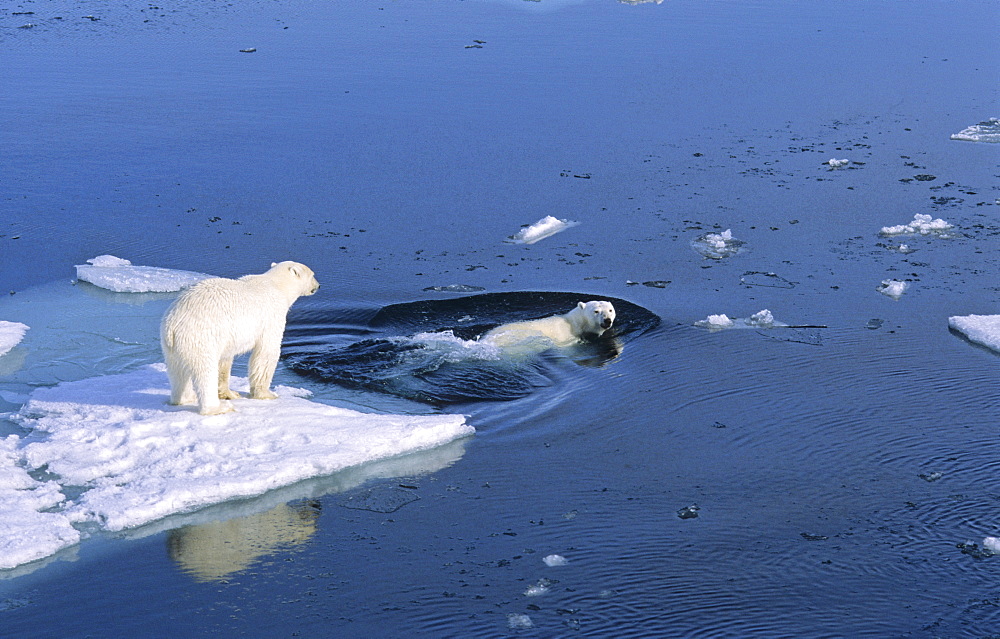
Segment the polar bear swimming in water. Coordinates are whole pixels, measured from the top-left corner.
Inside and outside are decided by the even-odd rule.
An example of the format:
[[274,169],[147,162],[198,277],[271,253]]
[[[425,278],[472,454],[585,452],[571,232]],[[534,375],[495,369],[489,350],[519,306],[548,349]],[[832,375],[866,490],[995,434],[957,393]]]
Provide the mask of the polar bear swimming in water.
[[220,414],[234,410],[229,400],[241,396],[229,388],[231,366],[235,356],[252,351],[249,362],[250,397],[256,399],[276,399],[270,387],[277,364],[288,310],[298,297],[315,293],[319,286],[312,270],[303,264],[288,261],[274,264],[267,272],[257,275],[247,275],[239,279],[213,278],[202,280],[180,294],[164,315],[160,329],[161,343],[171,387],[170,405],[197,404],[202,415]]
[[616,315],[613,305],[606,301],[579,302],[569,313],[540,319],[505,324],[495,328],[483,335],[481,341],[503,348],[508,348],[534,342],[542,342],[546,345],[567,346],[580,341],[586,336],[594,336],[599,337],[612,326]]

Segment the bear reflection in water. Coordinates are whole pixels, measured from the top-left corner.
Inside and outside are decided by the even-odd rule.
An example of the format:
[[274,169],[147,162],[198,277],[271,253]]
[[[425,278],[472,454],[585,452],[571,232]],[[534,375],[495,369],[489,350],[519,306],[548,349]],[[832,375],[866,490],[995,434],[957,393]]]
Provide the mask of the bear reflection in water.
[[[429,300],[387,306],[375,311],[351,309],[316,309],[292,314],[286,330],[285,357],[289,367],[300,374],[350,388],[382,392],[438,406],[477,401],[502,401],[523,398],[540,388],[552,386],[567,375],[566,361],[593,368],[609,364],[621,353],[625,343],[656,327],[660,320],[654,313],[622,299],[604,298],[598,302],[579,302],[588,297],[575,293],[519,292],[486,294],[443,300]],[[567,336],[567,324],[579,321],[579,339]]]

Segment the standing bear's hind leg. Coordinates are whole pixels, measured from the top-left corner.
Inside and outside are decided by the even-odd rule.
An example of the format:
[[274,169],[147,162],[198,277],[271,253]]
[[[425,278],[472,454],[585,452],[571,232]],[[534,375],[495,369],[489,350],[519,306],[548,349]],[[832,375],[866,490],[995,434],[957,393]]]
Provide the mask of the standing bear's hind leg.
[[231,370],[233,359],[232,357],[223,356],[219,363],[218,394],[219,400],[230,400],[237,399],[241,397],[239,393],[230,389],[230,382]]

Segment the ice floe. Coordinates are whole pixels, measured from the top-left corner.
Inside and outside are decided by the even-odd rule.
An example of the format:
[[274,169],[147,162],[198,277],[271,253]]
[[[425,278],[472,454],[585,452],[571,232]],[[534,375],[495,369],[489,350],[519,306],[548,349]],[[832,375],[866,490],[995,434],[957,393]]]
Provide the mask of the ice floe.
[[942,219],[932,219],[931,215],[918,213],[914,215],[913,221],[905,224],[883,227],[879,234],[883,236],[912,235],[936,235],[944,237],[954,226]]
[[516,630],[523,629],[529,629],[533,627],[533,623],[529,615],[517,613],[511,613],[507,614],[508,628]]
[[875,289],[880,293],[894,299],[899,299],[907,289],[909,286],[909,282],[893,279],[886,279]]
[[846,166],[850,163],[850,159],[842,159],[830,158],[827,163],[831,168],[840,168]]
[[18,322],[0,321],[0,356],[2,356],[14,348],[23,338],[29,328],[27,325]]
[[[309,478],[331,474],[366,463],[437,447],[475,432],[462,415],[400,415],[363,413],[307,400],[308,391],[277,385],[277,401],[234,400],[236,412],[210,417],[200,416],[189,407],[168,406],[169,385],[163,364],[153,364],[129,373],[90,378],[35,390],[20,411],[8,418],[33,434],[29,441],[12,434],[0,440],[0,555],[6,568],[47,556],[79,540],[79,530],[119,531],[229,500],[250,497]],[[247,391],[247,379],[234,377],[234,390]],[[44,472],[46,481],[34,480],[30,474]]]
[[714,331],[731,328],[759,328],[786,327],[787,325],[775,321],[772,313],[768,309],[764,309],[746,318],[731,318],[724,314],[710,315],[705,319],[694,322],[695,326],[708,329]]
[[954,140],[980,142],[1000,143],[1000,118],[989,118],[989,119],[968,127],[958,133],[950,135],[950,139]]
[[1000,315],[968,315],[966,316],[953,316],[948,319],[950,328],[962,334],[971,341],[996,351],[1000,353]]
[[744,242],[733,237],[731,229],[728,229],[720,233],[712,232],[703,234],[691,242],[692,248],[698,253],[705,257],[713,259],[721,259],[732,256],[738,253]]
[[505,241],[509,243],[522,244],[532,244],[562,231],[568,228],[578,225],[579,222],[567,220],[559,219],[552,216],[546,216],[535,223],[523,228],[515,234],[511,236]]
[[212,276],[204,273],[147,266],[134,266],[130,261],[109,255],[103,255],[87,260],[88,264],[76,265],[77,279],[114,292],[129,293],[170,292],[179,291]]
[[985,537],[983,541],[983,548],[993,554],[1000,554],[1000,538],[994,537]]

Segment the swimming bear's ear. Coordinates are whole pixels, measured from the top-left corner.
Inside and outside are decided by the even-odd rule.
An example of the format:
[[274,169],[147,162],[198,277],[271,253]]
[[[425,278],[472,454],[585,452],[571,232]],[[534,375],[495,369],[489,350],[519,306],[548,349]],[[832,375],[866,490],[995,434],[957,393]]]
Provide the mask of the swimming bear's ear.
[[582,302],[578,302],[578,308],[583,309],[585,309],[586,306],[584,302],[580,301]]

